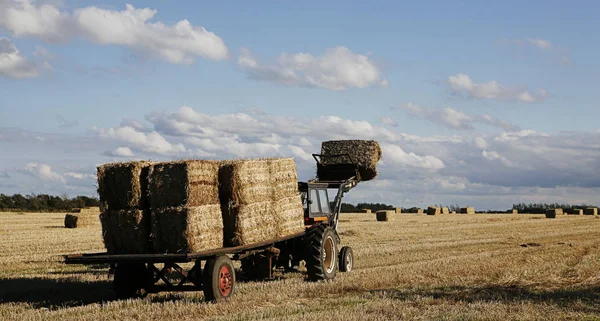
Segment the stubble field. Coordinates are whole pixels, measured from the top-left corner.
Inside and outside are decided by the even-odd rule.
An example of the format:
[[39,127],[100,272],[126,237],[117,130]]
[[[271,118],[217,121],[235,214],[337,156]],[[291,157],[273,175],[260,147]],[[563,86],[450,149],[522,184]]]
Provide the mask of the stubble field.
[[115,301],[105,265],[88,266],[63,264],[60,255],[85,252],[98,252],[103,250],[99,226],[73,229],[63,229],[64,214],[36,213],[0,213],[0,320],[130,319],[206,319],[229,320],[263,319],[342,320],[398,319],[501,320],[600,319],[600,220],[592,216],[562,216],[556,219],[546,219],[541,215],[482,214],[433,216],[410,214],[397,214],[391,222],[376,222],[374,214],[341,214],[340,229],[343,244],[352,246],[355,256],[355,270],[349,274],[339,273],[333,282],[306,283],[303,273],[279,275],[276,281],[238,283],[237,293],[230,301],[221,303],[204,303],[202,293],[170,293],[152,294],[142,299]]

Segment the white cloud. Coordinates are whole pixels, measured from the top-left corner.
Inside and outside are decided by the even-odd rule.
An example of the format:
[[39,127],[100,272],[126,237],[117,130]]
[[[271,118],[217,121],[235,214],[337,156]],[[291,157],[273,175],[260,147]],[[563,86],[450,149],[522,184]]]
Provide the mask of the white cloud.
[[38,178],[43,181],[52,181],[57,182],[66,183],[65,178],[61,175],[53,171],[50,165],[44,164],[40,164],[32,162],[33,163],[29,163],[21,169],[21,172],[26,173],[33,176]]
[[476,83],[466,74],[459,73],[453,76],[448,76],[447,83],[452,91],[457,94],[465,94],[473,98],[484,99],[518,101],[529,103],[541,101],[550,96],[545,90],[541,89],[533,93],[527,90],[527,88],[507,87],[500,84],[494,80],[484,83]]
[[121,157],[131,157],[135,156],[132,150],[128,147],[124,147],[120,146],[122,147],[118,147],[113,150],[106,153],[106,154],[110,156]]
[[432,156],[419,156],[412,152],[407,154],[400,146],[389,144],[383,144],[382,149],[383,153],[382,153],[384,161],[388,161],[393,164],[397,164],[405,166],[415,167],[420,168],[433,170],[437,170],[441,169],[445,167],[444,162],[436,157]]
[[488,148],[488,144],[484,138],[482,137],[477,137],[474,139],[474,143],[476,147],[484,150]]
[[92,174],[83,173],[73,172],[67,172],[63,174],[64,177],[68,177],[81,180],[86,179],[93,179],[96,177]]
[[351,88],[364,88],[375,85],[385,86],[388,82],[381,79],[381,72],[377,66],[368,56],[354,53],[345,47],[327,48],[322,56],[316,56],[306,53],[282,53],[278,58],[276,63],[271,65],[262,65],[247,48],[242,48],[238,60],[238,66],[247,73],[250,78],[290,85],[304,86],[322,88],[339,91]]
[[383,117],[382,119],[381,117],[381,122],[385,125],[391,126],[394,127],[398,127],[398,122],[394,120],[390,117]]
[[[119,142],[131,144],[134,148],[150,153],[154,153],[163,155],[174,154],[181,152],[185,152],[186,150],[183,144],[172,144],[156,131],[147,133],[139,131],[132,127],[126,126],[121,126],[121,127],[105,129],[93,127],[93,130],[99,137],[113,139]],[[119,151],[127,153],[127,150],[122,149]]]
[[393,109],[402,109],[412,116],[429,120],[449,128],[470,130],[474,129],[473,124],[478,123],[500,128],[504,130],[519,130],[520,128],[505,121],[500,120],[486,114],[480,116],[467,114],[461,111],[456,110],[450,107],[440,108],[426,108],[410,102],[409,103],[395,107]]
[[21,55],[20,51],[16,47],[7,37],[0,37],[0,77],[4,77],[16,79],[35,78],[40,75],[39,69],[34,62]]
[[171,63],[182,64],[192,63],[198,57],[216,60],[226,59],[228,55],[228,50],[222,39],[215,34],[200,26],[195,26],[185,19],[171,25],[167,25],[161,22],[150,22],[158,11],[147,8],[138,9],[127,3],[125,10],[119,11],[104,9],[92,6],[77,9],[72,12],[62,11],[50,4],[40,4],[27,0],[9,0],[0,6],[0,27],[18,37],[35,37],[52,42],[63,42],[78,37],[88,40],[100,45],[121,45],[149,55],[158,57]]
[[549,41],[544,39],[536,38],[528,38],[527,41],[532,45],[541,49],[545,50],[549,50],[553,48],[553,44]]

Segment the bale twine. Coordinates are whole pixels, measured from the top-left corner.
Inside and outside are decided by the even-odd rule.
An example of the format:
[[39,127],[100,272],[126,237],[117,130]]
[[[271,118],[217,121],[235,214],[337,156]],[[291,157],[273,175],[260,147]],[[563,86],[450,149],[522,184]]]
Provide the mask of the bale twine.
[[376,217],[377,221],[389,221],[391,220],[392,212],[393,211],[385,210],[381,210],[376,212]]
[[437,215],[441,213],[440,208],[432,206],[429,206],[427,209],[427,215]]
[[585,208],[584,211],[583,215],[598,215],[598,208],[594,207],[589,207],[591,208]]

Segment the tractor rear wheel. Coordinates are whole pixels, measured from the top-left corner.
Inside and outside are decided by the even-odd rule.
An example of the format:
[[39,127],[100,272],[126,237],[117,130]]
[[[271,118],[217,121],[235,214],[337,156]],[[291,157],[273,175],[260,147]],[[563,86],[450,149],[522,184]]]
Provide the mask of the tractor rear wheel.
[[340,272],[350,272],[353,268],[353,263],[354,261],[352,248],[348,246],[345,246],[341,248],[339,256],[339,266]]
[[333,229],[324,225],[320,224],[310,228],[307,232],[305,239],[307,252],[305,257],[308,279],[312,281],[325,280],[330,280],[334,278],[336,274],[338,256],[337,249],[337,237]]
[[206,301],[221,301],[228,298],[234,294],[236,286],[236,282],[235,273],[232,261],[229,257],[223,255],[206,261],[203,273],[203,290]]

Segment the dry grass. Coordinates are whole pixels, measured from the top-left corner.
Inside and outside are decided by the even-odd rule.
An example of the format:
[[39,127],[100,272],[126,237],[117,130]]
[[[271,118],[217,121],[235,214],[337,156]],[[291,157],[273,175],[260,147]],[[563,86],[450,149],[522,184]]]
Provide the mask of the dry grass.
[[[306,283],[300,273],[282,275],[279,281],[240,283],[235,297],[228,302],[213,304],[204,302],[202,293],[167,293],[151,295],[144,299],[115,301],[106,275],[107,267],[102,265],[86,266],[61,264],[59,254],[103,251],[100,227],[66,229],[62,227],[64,214],[34,214],[0,213],[0,320],[120,319],[124,320],[175,319],[248,320],[260,318],[274,320],[373,320],[377,319],[466,320],[478,319],[495,320],[599,319],[600,310],[600,246],[600,220],[592,216],[560,216],[553,220],[543,219],[544,215],[457,215],[453,216],[399,215],[383,228],[374,215],[342,214],[340,228],[343,244],[352,246],[355,254],[355,272],[339,275],[332,283]],[[527,243],[541,246],[520,246]]]

